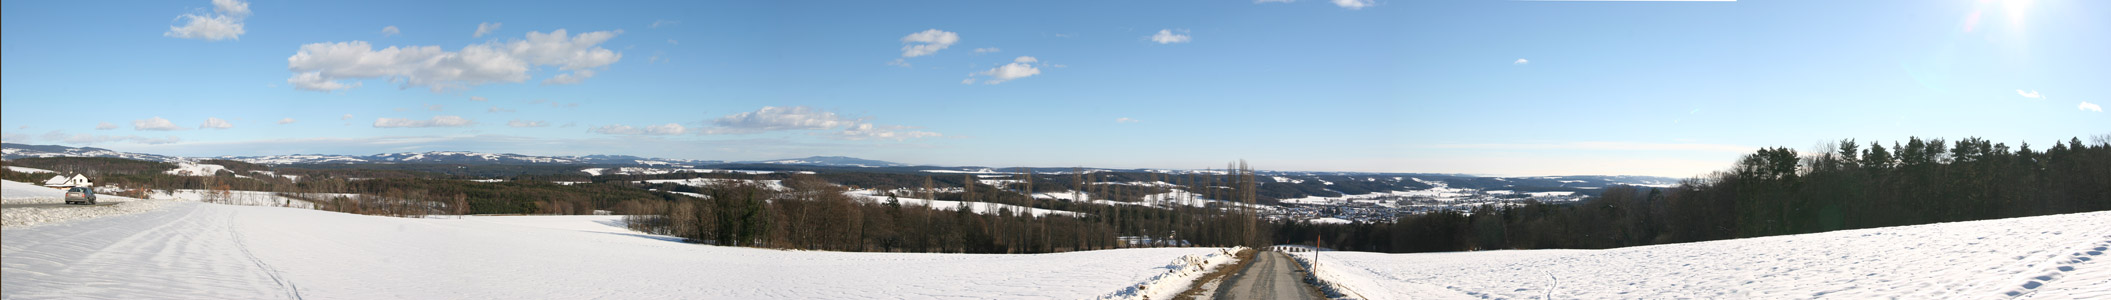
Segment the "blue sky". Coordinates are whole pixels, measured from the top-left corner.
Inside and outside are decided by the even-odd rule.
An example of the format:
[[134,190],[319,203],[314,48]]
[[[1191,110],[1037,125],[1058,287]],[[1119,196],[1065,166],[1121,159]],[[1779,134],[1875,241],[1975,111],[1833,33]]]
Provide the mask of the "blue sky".
[[694,159],[741,160],[836,155],[938,165],[1206,168],[1239,158],[1275,170],[1431,172],[1515,175],[1626,174],[1686,177],[1724,168],[1753,147],[1809,148],[1825,141],[1979,136],[2015,145],[2111,133],[2111,119],[2097,105],[2111,100],[2111,2],[2022,0],[1649,2],[1535,1],[940,1],[903,3],[870,1],[464,2],[198,1],[107,2],[5,1],[0,128],[7,142],[85,146],[174,155],[356,154],[448,150],[554,155],[615,154]]

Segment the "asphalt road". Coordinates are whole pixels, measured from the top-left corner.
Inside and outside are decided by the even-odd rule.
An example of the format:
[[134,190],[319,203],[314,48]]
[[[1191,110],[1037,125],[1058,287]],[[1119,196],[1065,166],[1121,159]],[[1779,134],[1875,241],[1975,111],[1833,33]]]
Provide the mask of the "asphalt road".
[[1316,288],[1303,283],[1304,272],[1295,267],[1295,262],[1278,252],[1264,251],[1255,255],[1256,261],[1230,278],[1230,284],[1222,285],[1215,294],[1220,299],[1323,299]]
[[[57,203],[7,203],[5,204],[0,204],[0,208],[17,208],[40,207],[87,207],[90,205],[84,205]],[[119,201],[103,200],[99,200],[95,206],[108,206],[120,204],[125,202]]]

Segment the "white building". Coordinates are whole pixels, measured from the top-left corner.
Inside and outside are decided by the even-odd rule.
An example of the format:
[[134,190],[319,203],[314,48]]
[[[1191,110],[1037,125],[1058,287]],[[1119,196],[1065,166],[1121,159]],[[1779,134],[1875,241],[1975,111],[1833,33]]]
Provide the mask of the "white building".
[[50,187],[85,187],[94,186],[88,178],[83,175],[77,174],[71,177],[63,175],[58,175],[45,182],[44,185]]

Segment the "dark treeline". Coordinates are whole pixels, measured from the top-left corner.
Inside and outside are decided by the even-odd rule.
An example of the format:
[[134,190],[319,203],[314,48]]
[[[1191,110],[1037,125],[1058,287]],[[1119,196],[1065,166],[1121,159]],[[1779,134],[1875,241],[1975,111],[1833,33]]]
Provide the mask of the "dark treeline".
[[[851,198],[842,186],[812,175],[791,175],[783,182],[785,190],[774,190],[750,181],[719,181],[699,187],[658,186],[700,194],[705,197],[681,197],[672,201],[629,201],[619,205],[619,212],[628,215],[633,230],[682,237],[693,242],[735,246],[852,251],[996,253],[1040,253],[1145,246],[1166,246],[1172,244],[1125,245],[1117,236],[1145,236],[1155,240],[1183,241],[1194,246],[1258,245],[1268,239],[1251,211],[1223,204],[1167,208],[1030,198],[1025,191],[1076,191],[1100,199],[1123,199],[1113,195],[1148,191],[1133,185],[1095,184],[1101,177],[1080,172],[1046,177],[1071,177],[1061,189],[1042,189],[1051,182],[1025,180],[994,186],[976,183],[974,175],[956,176],[960,185],[942,186],[934,175],[915,188],[892,189],[886,200],[871,201]],[[1253,201],[1254,182],[1252,169],[1241,167],[1229,176],[1196,176],[1198,182],[1207,177],[1225,198],[1247,203]],[[1025,207],[1053,208],[1079,213],[1037,215],[1004,207],[982,213],[972,212],[984,203],[1012,203]],[[900,198],[968,200],[955,207],[927,207],[903,203]],[[1122,202],[1142,201],[1145,197],[1133,195]]]
[[1952,142],[1914,138],[1888,145],[1847,140],[1830,145],[1820,153],[1802,153],[1786,148],[1769,148],[1744,156],[1732,169],[1689,180],[1670,188],[1610,187],[1599,196],[1573,205],[1530,204],[1509,208],[1483,207],[1468,213],[1451,212],[1407,216],[1390,223],[1323,225],[1294,223],[1277,225],[1276,242],[1307,244],[1324,237],[1327,247],[1345,250],[1389,252],[1459,251],[1489,249],[1606,248],[1821,232],[1825,231],[2111,210],[2111,162],[2111,138],[2099,136],[2092,145],[2075,138],[2037,150],[2028,142],[2014,147],[1973,137]]

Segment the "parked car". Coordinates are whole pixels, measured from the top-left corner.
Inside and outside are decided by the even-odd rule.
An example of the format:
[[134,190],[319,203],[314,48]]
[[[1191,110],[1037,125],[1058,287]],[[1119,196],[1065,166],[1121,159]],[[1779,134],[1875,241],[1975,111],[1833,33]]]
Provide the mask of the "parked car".
[[72,187],[67,192],[65,196],[65,204],[82,204],[93,205],[97,204],[97,196],[91,188],[85,187]]

